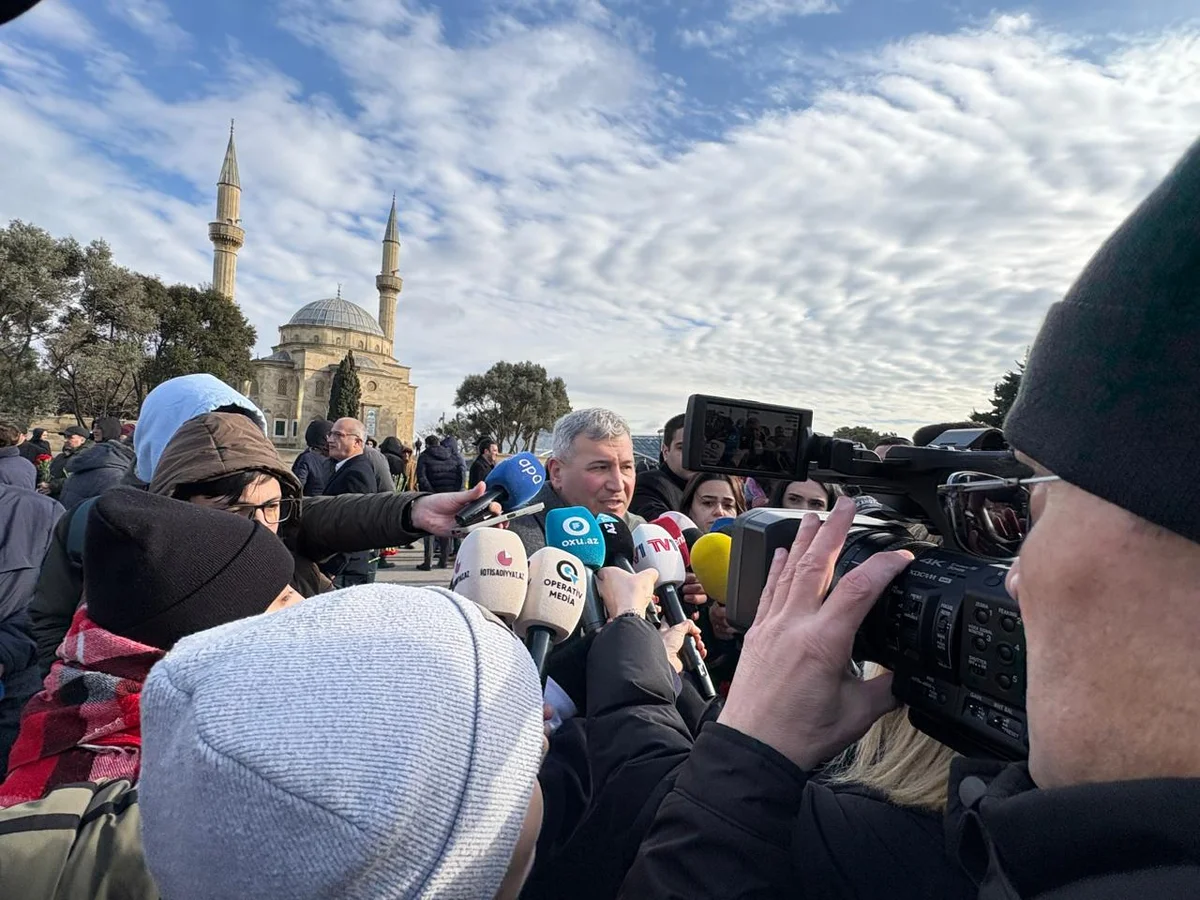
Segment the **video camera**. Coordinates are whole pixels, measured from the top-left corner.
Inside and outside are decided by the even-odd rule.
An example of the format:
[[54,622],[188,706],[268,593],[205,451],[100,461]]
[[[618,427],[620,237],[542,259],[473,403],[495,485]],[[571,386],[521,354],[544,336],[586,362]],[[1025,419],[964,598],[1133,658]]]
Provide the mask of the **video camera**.
[[[1003,583],[1029,521],[1026,490],[1003,482],[1034,474],[1008,450],[957,449],[978,446],[1004,446],[998,429],[966,429],[945,434],[931,447],[891,446],[885,460],[849,441],[814,434],[811,410],[695,394],[688,399],[682,464],[690,470],[793,481],[814,479],[872,496],[882,505],[856,518],[835,569],[835,580],[879,551],[907,549],[916,560],[888,586],[856,635],[854,659],[877,662],[894,672],[893,693],[909,707],[912,725],[963,754],[1021,760],[1029,752],[1025,706],[1025,643],[1021,613]],[[775,549],[791,545],[805,511],[760,508],[739,516],[733,527],[726,605],[729,620],[744,629],[752,624]]]

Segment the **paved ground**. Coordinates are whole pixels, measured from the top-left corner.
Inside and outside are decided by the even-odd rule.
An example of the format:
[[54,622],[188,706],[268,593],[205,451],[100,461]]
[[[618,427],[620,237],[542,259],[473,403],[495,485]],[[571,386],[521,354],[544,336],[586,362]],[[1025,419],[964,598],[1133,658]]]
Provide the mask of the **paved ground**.
[[378,569],[377,582],[403,584],[448,586],[452,569],[437,569],[436,564],[436,554],[434,560],[434,568],[428,572],[417,571],[415,567],[423,561],[423,544],[418,542],[413,545],[413,550],[401,550],[398,556],[390,557],[389,561],[394,564],[396,568]]

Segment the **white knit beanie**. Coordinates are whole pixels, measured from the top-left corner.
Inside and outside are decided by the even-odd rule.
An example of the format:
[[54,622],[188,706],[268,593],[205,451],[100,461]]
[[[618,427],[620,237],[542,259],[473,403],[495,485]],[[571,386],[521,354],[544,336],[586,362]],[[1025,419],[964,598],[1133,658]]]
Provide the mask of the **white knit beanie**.
[[255,616],[184,638],[151,672],[142,692],[142,765],[139,789],[146,862],[166,900],[245,897],[302,900],[306,898],[492,898],[509,866],[540,767],[542,743],[542,701],[538,675],[526,650],[513,635],[468,600],[443,589],[372,585],[321,595],[274,614]]

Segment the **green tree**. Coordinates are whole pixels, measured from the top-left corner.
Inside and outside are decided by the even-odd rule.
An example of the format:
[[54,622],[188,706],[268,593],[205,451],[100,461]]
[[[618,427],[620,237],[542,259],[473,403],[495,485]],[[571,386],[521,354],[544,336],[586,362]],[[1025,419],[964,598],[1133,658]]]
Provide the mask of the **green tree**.
[[146,344],[157,325],[157,317],[147,298],[143,276],[114,264],[109,246],[99,239],[87,246],[75,295],[69,299],[55,329],[44,341],[46,365],[56,380],[59,397],[59,413],[72,413],[81,424],[92,418],[107,415],[136,419],[143,394],[138,381],[146,358]]
[[357,370],[352,351],[348,351],[346,355],[340,363],[334,375],[331,388],[328,419],[335,422],[341,418],[359,418],[361,402],[361,387]]
[[859,442],[872,450],[884,437],[896,437],[895,432],[879,432],[866,426],[842,426],[833,432],[832,437]]
[[84,263],[84,251],[73,238],[55,239],[47,231],[15,219],[5,228],[0,228],[0,399],[5,412],[23,422],[50,411],[55,407],[55,378],[41,363],[41,345],[58,325],[59,317],[77,290]]
[[154,387],[170,378],[200,372],[207,372],[235,386],[251,376],[251,352],[256,340],[256,333],[239,308],[227,298],[211,290],[180,284],[167,286],[155,277],[143,277],[148,301],[158,320],[156,328],[149,338],[146,361],[141,370],[139,382],[140,400]]
[[1000,381],[995,384],[991,403],[992,409],[981,412],[973,410],[969,418],[975,422],[997,428],[1003,428],[1004,423],[1018,393],[1028,356],[1027,352],[1026,361],[1017,363],[1017,369],[1006,373]]
[[467,376],[458,388],[454,404],[463,411],[468,431],[476,436],[491,435],[503,451],[515,452],[519,449],[530,449],[539,432],[552,426],[555,420],[571,410],[565,383],[562,378],[550,378],[544,367],[529,361],[517,363],[500,361],[493,365],[485,374]]

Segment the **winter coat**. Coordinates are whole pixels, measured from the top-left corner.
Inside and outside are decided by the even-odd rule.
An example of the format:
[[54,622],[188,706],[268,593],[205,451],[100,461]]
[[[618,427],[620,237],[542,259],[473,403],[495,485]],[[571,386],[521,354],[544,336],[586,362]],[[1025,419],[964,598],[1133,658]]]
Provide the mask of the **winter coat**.
[[1086,784],[1046,790],[1035,788],[1025,764],[1005,764],[960,758],[952,766],[946,825],[947,842],[978,888],[978,900],[1115,900],[1127,898],[1200,898],[1200,779],[1152,779],[1124,782]]
[[78,784],[59,788],[39,800],[0,810],[0,880],[5,898],[30,900],[158,900],[161,896],[146,867],[140,837],[140,816],[136,789],[126,780],[98,784]]
[[73,458],[65,465],[67,476],[60,495],[60,502],[69,510],[83,500],[98,496],[106,490],[121,484],[134,465],[134,452],[131,446],[118,440],[108,440]]
[[[423,535],[412,532],[410,505],[418,495],[406,494],[307,498],[279,528],[279,536],[292,552],[297,567],[291,585],[304,596],[312,596],[333,587],[317,564],[338,554],[408,543]],[[299,498],[300,485],[279,458],[272,444],[251,419],[239,414],[208,414],[186,421],[161,456],[150,491],[170,496],[178,485],[206,481],[249,469],[265,470],[278,479],[285,497]],[[43,676],[48,672],[58,646],[70,624],[82,592],[82,533],[80,529],[76,553],[70,552],[71,515],[60,520],[39,577],[35,598],[30,608]]]
[[419,458],[417,464],[417,479],[422,491],[437,493],[460,491],[463,487],[463,473],[458,458],[448,446],[434,444],[426,449]]
[[682,499],[687,482],[674,474],[665,462],[661,462],[658,468],[638,475],[630,510],[648,520],[652,520],[669,511],[681,511]]
[[310,447],[300,454],[293,464],[292,471],[301,486],[303,496],[308,497],[321,496],[333,472],[334,463],[325,455]]
[[19,446],[0,448],[0,484],[13,486],[29,490],[36,490],[37,470],[34,464],[20,455]]
[[[338,466],[326,487],[326,496],[355,495],[389,493],[392,489],[389,482],[384,491],[379,490],[377,474],[369,456],[365,452],[348,459]],[[370,562],[375,546],[386,546],[385,544],[372,545],[372,549],[362,549],[357,552],[343,554],[341,559],[326,564],[325,571],[335,574],[366,575],[370,573]]]
[[0,485],[0,533],[5,537],[0,543],[0,673],[3,679],[0,694],[0,765],[6,772],[9,750],[19,730],[21,709],[41,687],[41,676],[36,664],[36,647],[27,611],[35,589],[39,570],[50,543],[54,528],[64,509],[59,503],[34,491],[8,485]]
[[[660,636],[644,618],[621,617],[606,625],[593,640],[587,657],[586,755],[591,794],[581,821],[559,847],[538,849],[533,872],[521,895],[522,900],[548,900],[565,896],[563,886],[570,883],[572,900],[598,900],[615,897],[661,802],[694,741],[675,705],[676,675],[667,663]],[[547,796],[547,809],[562,805],[564,800]],[[542,779],[544,793],[548,783]]]
[[664,800],[623,885],[619,897],[700,900],[707,898],[861,898],[975,900],[975,889],[956,861],[947,856],[940,816],[894,805],[864,788],[823,785],[773,749],[733,729],[715,723],[707,725],[677,772],[673,787]]
[[472,488],[480,482],[485,482],[495,464],[480,455],[473,462],[470,469],[468,479],[468,488]]

